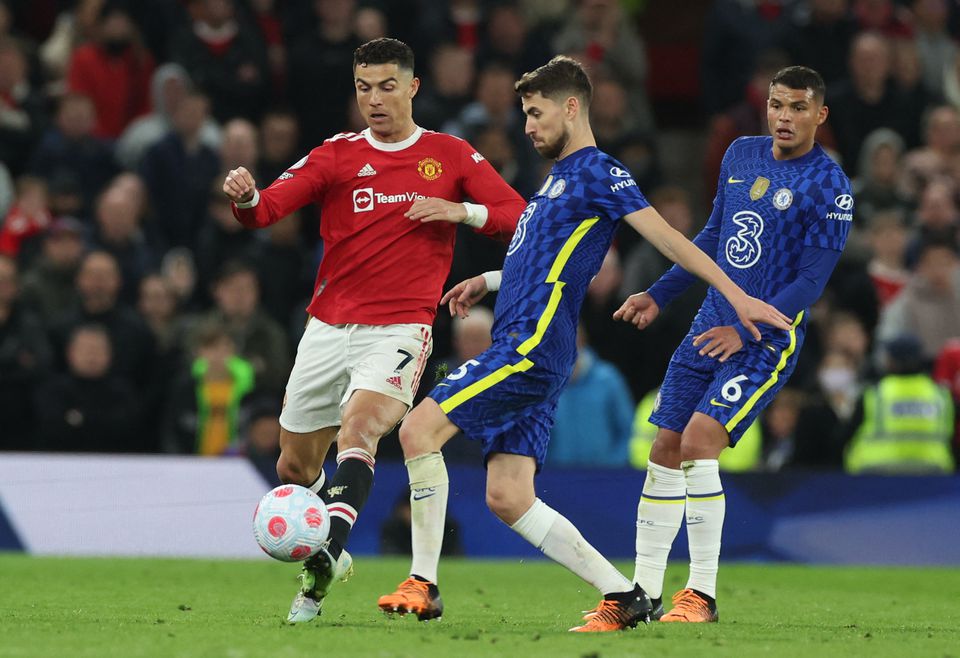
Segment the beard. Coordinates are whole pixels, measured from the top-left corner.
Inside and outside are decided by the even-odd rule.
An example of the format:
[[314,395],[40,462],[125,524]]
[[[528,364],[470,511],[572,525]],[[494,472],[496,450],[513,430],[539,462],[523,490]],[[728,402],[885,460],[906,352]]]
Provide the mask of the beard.
[[554,142],[550,142],[544,143],[541,147],[537,148],[538,152],[545,158],[554,160],[557,159],[569,142],[570,136],[568,129],[564,125],[562,132]]

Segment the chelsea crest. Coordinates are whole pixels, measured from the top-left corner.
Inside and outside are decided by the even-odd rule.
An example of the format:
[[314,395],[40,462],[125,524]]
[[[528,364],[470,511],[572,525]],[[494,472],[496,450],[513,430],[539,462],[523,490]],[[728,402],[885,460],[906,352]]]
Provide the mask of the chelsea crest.
[[785,210],[791,206],[793,199],[793,194],[788,188],[781,188],[773,195],[773,205],[780,210]]

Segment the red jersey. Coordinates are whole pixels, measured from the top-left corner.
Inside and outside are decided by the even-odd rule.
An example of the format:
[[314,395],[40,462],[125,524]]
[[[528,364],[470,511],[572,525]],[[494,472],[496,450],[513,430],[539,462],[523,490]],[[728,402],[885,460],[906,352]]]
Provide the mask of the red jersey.
[[393,144],[376,141],[367,129],[360,133],[341,133],[328,140],[291,167],[266,189],[255,195],[253,207],[233,209],[240,223],[251,228],[270,226],[311,201],[322,207],[320,233],[325,248],[308,313],[326,323],[379,325],[409,323],[432,324],[452,260],[457,224],[440,220],[424,224],[403,216],[416,198],[435,197],[458,203],[468,198],[487,207],[487,221],[477,232],[508,241],[526,203],[473,147],[459,138],[418,128],[408,139]]

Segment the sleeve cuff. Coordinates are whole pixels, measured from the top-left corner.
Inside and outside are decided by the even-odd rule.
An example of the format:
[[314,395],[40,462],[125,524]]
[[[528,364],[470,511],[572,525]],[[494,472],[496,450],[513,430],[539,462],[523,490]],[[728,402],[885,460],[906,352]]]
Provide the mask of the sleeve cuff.
[[481,228],[486,224],[488,217],[488,208],[484,205],[465,202],[462,204],[466,211],[466,219],[463,220],[463,223],[477,229]]
[[661,312],[669,302],[665,297],[662,291],[658,289],[657,285],[655,284],[646,290],[646,291],[651,297],[657,305]]
[[237,208],[244,209],[255,207],[259,203],[260,197],[259,190],[255,189],[254,195],[250,201],[241,203],[239,202],[235,204]]

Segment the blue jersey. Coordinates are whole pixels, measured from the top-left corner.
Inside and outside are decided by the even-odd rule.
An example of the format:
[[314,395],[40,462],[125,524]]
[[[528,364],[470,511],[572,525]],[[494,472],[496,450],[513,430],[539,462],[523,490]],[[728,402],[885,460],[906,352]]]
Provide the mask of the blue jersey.
[[[712,256],[723,271],[747,293],[770,303],[795,319],[790,332],[762,327],[763,341],[750,341],[727,300],[711,288],[691,328],[671,359],[651,422],[661,428],[682,432],[695,412],[710,416],[725,426],[732,446],[791,376],[804,338],[807,308],[819,297],[845,244],[853,218],[853,202],[847,177],[840,168],[818,145],[800,158],[779,161],[773,158],[772,137],[749,137],[736,140],[725,153],[713,211],[705,227],[693,242]],[[742,348],[722,364],[708,356],[700,356],[693,338],[711,327],[736,325],[745,341]],[[662,308],[693,281],[693,276],[675,266],[647,291]]]
[[616,160],[593,146],[579,150],[556,163],[521,215],[504,263],[502,281],[495,309],[494,342],[515,343],[517,352],[533,361],[539,367],[566,376],[576,360],[576,331],[579,313],[588,284],[598,271],[610,246],[620,218],[649,205],[629,172]]
[[[842,251],[852,223],[853,205],[849,180],[840,167],[818,145],[801,157],[788,160],[774,160],[771,137],[743,137],[731,144],[724,157],[712,214],[695,243],[713,256],[723,271],[748,294],[774,304],[778,294],[799,278],[805,249],[809,248]],[[698,326],[737,325],[737,317],[732,307],[715,289],[710,288],[698,318]],[[650,293],[661,307],[694,279],[676,266],[650,289]],[[803,311],[803,307],[779,309],[794,316]]]

